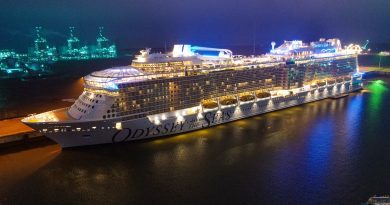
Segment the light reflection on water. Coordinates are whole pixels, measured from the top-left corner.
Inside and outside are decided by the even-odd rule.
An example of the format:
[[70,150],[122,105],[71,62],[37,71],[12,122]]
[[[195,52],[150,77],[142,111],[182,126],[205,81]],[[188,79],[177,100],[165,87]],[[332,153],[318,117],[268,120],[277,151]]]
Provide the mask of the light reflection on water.
[[[223,203],[236,204],[358,204],[367,200],[370,195],[387,193],[390,182],[390,160],[387,156],[390,151],[389,125],[390,97],[387,84],[390,80],[385,80],[381,88],[368,86],[364,92],[353,94],[346,98],[335,100],[330,99],[263,115],[176,136],[139,142],[97,146],[65,150],[39,165],[28,174],[21,171],[3,176],[2,188],[0,192],[0,204],[22,204],[37,200],[42,204],[58,203],[63,204],[132,204],[219,204]],[[26,159],[31,158],[33,162],[39,156],[21,152],[19,158],[13,158],[11,153],[4,152],[0,159],[0,163],[14,161],[5,168],[0,166],[0,174],[5,170],[22,169]],[[39,147],[40,153],[51,152],[58,145],[50,145],[45,147]],[[18,197],[22,192],[24,197]]]

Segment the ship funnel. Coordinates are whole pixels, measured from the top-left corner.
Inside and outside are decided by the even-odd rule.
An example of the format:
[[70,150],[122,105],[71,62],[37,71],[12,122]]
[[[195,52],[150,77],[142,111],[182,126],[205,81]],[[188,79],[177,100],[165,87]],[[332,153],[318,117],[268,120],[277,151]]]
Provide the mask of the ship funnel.
[[274,49],[276,44],[273,40],[271,43],[272,49],[273,51]]

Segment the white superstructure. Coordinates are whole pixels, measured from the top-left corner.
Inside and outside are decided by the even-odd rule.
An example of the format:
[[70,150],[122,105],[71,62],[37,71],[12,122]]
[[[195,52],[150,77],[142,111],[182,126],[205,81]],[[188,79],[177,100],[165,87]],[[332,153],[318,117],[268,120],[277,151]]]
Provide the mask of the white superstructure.
[[301,41],[287,41],[276,49],[274,44],[270,53],[256,57],[234,56],[230,50],[186,45],[175,45],[171,53],[151,53],[149,49],[142,50],[129,66],[117,67],[94,72],[84,78],[84,91],[72,106],[27,117],[22,121],[57,142],[63,147],[68,147],[117,142],[163,136],[204,128],[218,124],[322,99],[361,89],[361,75],[358,71],[356,55],[344,52],[338,39],[322,40],[306,44]]

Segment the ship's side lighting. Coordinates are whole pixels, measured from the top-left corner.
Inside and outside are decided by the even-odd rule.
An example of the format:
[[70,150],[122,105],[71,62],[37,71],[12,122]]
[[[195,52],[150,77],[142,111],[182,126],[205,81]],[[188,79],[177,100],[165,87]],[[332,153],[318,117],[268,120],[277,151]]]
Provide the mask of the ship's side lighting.
[[177,117],[177,121],[180,121],[178,122],[183,121],[184,121],[184,120],[183,116],[179,115]]
[[158,117],[156,116],[155,115],[154,122],[157,126],[158,125],[161,124],[161,123]]
[[257,103],[253,103],[252,106],[253,108],[257,108],[258,106],[258,104]]
[[191,110],[192,113],[196,113],[200,111],[199,110],[202,108],[199,106],[195,106],[197,107],[193,107]]
[[178,112],[176,112],[176,115],[175,113],[177,120],[178,122],[179,120],[179,122],[184,120],[183,116]]
[[115,125],[115,128],[118,130],[122,130],[122,123],[121,122],[117,122]]
[[167,118],[165,114],[163,114],[161,118],[162,120],[166,120]]

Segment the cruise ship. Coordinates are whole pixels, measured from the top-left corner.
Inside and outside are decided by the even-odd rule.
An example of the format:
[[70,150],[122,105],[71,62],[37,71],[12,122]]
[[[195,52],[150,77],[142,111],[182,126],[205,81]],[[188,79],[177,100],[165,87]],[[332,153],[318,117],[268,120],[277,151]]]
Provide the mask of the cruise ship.
[[21,121],[64,147],[69,147],[120,142],[158,137],[192,131],[265,113],[356,91],[362,88],[362,75],[359,71],[356,52],[343,48],[339,39],[322,39],[307,44],[299,40],[286,41],[276,48],[273,41],[271,52],[258,56],[233,55],[232,50],[188,45],[174,45],[172,52],[166,53],[152,53],[150,48],[142,50],[128,66],[116,67],[94,72],[84,77],[84,91],[72,106],[29,116]]

